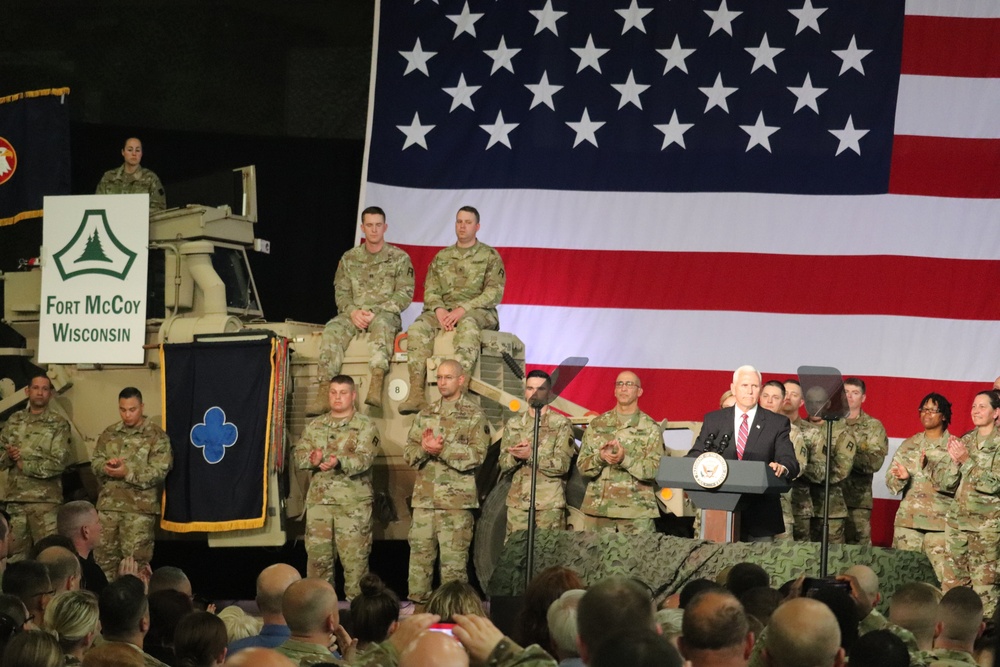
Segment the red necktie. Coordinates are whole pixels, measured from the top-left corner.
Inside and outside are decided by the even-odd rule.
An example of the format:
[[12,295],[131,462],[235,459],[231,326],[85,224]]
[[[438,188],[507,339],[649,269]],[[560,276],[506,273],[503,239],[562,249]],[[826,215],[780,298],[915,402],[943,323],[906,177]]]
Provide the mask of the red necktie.
[[745,412],[742,416],[742,421],[739,430],[737,440],[737,456],[742,461],[749,431],[748,424],[748,416]]

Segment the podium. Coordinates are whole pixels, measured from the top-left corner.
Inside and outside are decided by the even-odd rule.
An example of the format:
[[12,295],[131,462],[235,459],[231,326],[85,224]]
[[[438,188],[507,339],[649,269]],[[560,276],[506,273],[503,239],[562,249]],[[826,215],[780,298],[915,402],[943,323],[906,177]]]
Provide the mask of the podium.
[[695,481],[693,473],[695,458],[663,456],[655,480],[659,488],[679,488],[685,490],[697,508],[704,510],[702,525],[702,538],[714,542],[731,542],[738,541],[740,531],[739,514],[746,497],[764,494],[779,494],[791,488],[786,478],[777,478],[766,462],[758,461],[725,460],[728,465],[728,474],[724,482],[716,488],[706,488]]

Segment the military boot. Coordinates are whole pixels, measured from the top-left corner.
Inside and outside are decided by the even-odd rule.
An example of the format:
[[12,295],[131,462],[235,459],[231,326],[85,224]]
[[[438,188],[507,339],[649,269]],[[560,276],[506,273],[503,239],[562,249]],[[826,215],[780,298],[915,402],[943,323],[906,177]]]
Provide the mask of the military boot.
[[370,383],[365,400],[365,404],[377,408],[382,408],[382,400],[384,373],[383,369],[372,369]]
[[330,409],[329,402],[329,390],[330,386],[329,382],[317,379],[315,388],[311,393],[309,401],[306,407],[306,416],[314,416],[322,414]]
[[400,403],[398,410],[400,414],[405,415],[418,413],[427,406],[425,389],[426,379],[426,372],[425,367],[417,371],[410,369],[410,384],[408,397],[404,402]]

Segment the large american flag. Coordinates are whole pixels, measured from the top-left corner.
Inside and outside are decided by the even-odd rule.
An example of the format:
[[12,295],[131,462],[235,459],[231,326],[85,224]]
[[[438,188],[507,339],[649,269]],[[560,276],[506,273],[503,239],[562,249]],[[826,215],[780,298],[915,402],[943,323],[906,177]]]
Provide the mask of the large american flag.
[[[362,205],[380,205],[388,211],[389,239],[411,252],[418,275],[417,303],[426,266],[437,250],[454,242],[453,216],[460,205],[473,204],[482,212],[481,240],[500,249],[509,274],[500,325],[525,340],[529,364],[549,368],[570,355],[588,356],[591,364],[566,391],[567,398],[602,412],[613,405],[612,380],[622,367],[636,370],[644,382],[641,407],[657,419],[700,420],[729,385],[733,368],[750,362],[772,380],[793,376],[799,364],[834,366],[868,381],[867,411],[883,421],[894,446],[921,428],[915,411],[923,394],[939,390],[955,403],[954,433],[969,429],[971,397],[1000,371],[1000,308],[996,295],[1000,261],[1000,4],[994,0],[615,0],[611,1],[381,0],[376,9],[375,51]],[[895,505],[877,474],[875,537],[888,542]]]

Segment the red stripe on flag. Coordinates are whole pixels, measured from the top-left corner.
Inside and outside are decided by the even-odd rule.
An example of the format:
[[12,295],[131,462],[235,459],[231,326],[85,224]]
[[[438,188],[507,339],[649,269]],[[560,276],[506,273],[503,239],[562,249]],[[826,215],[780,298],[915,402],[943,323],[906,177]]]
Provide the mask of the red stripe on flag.
[[905,19],[901,66],[901,74],[987,78],[1000,77],[1000,42],[996,39],[1000,31],[1000,19],[978,19],[947,17],[907,16]]
[[[970,413],[973,398],[978,391],[993,388],[990,380],[982,383],[908,378],[863,376],[867,389],[864,410],[882,422],[890,438],[906,438],[922,430],[917,411],[921,400],[927,393],[936,392],[945,396],[953,405],[953,421],[949,429],[952,433],[963,434],[972,428]],[[702,421],[705,414],[718,408],[719,397],[731,386],[733,371],[633,368],[642,382],[643,394],[639,401],[640,408],[657,420],[668,419],[672,421]],[[586,367],[562,392],[563,397],[597,413],[602,413],[615,406],[613,384],[621,369],[604,367]],[[763,381],[783,380],[796,375],[770,373],[764,370]],[[528,363],[528,369],[539,368],[551,372],[554,367]],[[821,360],[801,360],[801,363],[823,364]],[[846,377],[852,375],[851,369],[841,368]],[[753,363],[753,358],[748,358],[746,363]]]
[[899,500],[874,498],[871,519],[871,534],[873,545],[881,547],[891,547],[892,543],[895,516],[899,505]]
[[1000,198],[1000,140],[990,139],[949,138],[896,135],[894,139],[889,186],[889,193],[900,194],[968,198]]
[[[514,248],[500,248],[508,278],[502,303],[591,308],[715,311],[747,311],[747,291],[736,286],[749,285],[753,290],[766,285],[767,299],[753,302],[753,311],[795,314],[873,314],[973,320],[1000,320],[1000,305],[981,285],[983,275],[1000,274],[1000,262],[912,257],[772,255],[741,253],[657,252]],[[426,269],[438,248],[404,245],[417,269],[416,300],[422,301]],[[866,282],[879,289],[846,290],[845,275],[865,276]],[[914,276],[949,276],[947,281],[914,282]],[[691,276],[697,276],[697,289],[692,289]],[[780,276],[802,276],[800,280],[788,280]]]

